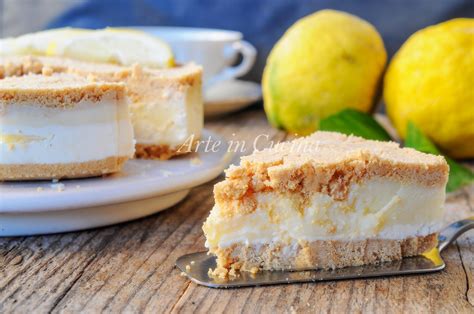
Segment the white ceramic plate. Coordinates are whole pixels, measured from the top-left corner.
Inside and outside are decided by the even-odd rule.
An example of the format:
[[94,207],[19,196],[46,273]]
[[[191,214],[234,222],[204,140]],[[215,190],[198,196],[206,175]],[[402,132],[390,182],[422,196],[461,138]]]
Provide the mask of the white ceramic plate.
[[204,92],[204,98],[205,104],[204,108],[206,117],[212,117],[236,111],[244,108],[262,99],[262,93],[260,85],[254,82],[238,80],[229,80],[212,85],[206,88]]
[[184,190],[173,193],[150,198],[146,199],[114,204],[91,207],[62,210],[46,211],[24,212],[17,213],[13,212],[0,213],[0,237],[5,236],[26,236],[40,234],[48,234],[81,230],[104,226],[118,223],[140,218],[159,212],[176,204],[185,198],[190,190]]
[[232,154],[228,152],[228,146],[226,140],[209,131],[204,131],[201,139],[221,142],[218,152],[206,152],[202,149],[195,153],[165,161],[149,160],[129,160],[121,173],[104,177],[83,179],[63,180],[55,184],[50,181],[8,182],[0,183],[0,236],[7,236],[62,232],[107,225],[141,217],[160,211],[174,205],[185,197],[191,188],[216,178],[230,162]]

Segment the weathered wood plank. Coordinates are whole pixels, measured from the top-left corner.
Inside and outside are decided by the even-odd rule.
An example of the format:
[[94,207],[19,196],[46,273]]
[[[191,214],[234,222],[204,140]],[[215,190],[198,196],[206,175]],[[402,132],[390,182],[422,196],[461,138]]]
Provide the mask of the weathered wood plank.
[[[147,305],[151,307],[158,306],[157,310],[162,311],[170,308],[174,305],[173,300],[188,283],[181,278],[172,284],[166,281],[169,273],[173,270],[176,258],[185,253],[188,243],[193,243],[200,235],[201,218],[208,212],[211,198],[210,192],[201,189],[194,190],[192,195],[181,204],[167,212],[128,225],[121,232],[117,233],[95,263],[90,265],[86,275],[82,277],[58,305],[56,309],[70,311],[76,310],[95,311],[104,310],[115,312],[125,307],[138,311],[143,310]],[[159,298],[161,302],[153,302],[154,295]]]
[[[461,258],[462,263],[466,276],[467,282],[467,286],[466,297],[469,303],[474,307],[474,230],[462,236],[458,241],[458,247]],[[469,210],[469,216],[474,218],[474,185],[464,188],[464,193]]]

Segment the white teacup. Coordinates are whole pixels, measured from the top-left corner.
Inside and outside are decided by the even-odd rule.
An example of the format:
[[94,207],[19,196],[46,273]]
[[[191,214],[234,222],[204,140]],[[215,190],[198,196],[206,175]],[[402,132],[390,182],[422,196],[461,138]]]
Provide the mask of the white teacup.
[[[204,85],[208,86],[218,82],[228,80],[242,76],[249,72],[254,64],[256,59],[256,48],[246,41],[242,40],[243,36],[240,32],[224,30],[199,28],[175,27],[133,27],[157,36],[170,44],[175,55],[175,58],[178,63],[184,63],[193,61],[203,66],[204,70]],[[238,65],[232,66],[240,53],[242,56],[242,60]]]

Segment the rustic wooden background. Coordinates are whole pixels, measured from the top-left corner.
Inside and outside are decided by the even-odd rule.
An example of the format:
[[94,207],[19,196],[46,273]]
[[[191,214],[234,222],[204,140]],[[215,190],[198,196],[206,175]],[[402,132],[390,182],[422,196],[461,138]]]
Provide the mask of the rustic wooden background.
[[[428,275],[290,285],[229,290],[216,290],[198,286],[181,275],[174,265],[176,259],[183,254],[204,250],[204,239],[201,227],[213,204],[212,185],[221,178],[194,189],[184,201],[168,210],[140,220],[88,231],[42,236],[11,238],[0,238],[0,313],[94,312],[144,312],[153,313],[170,312],[231,313],[314,312],[351,313],[356,312],[405,313],[474,313],[474,291],[473,284],[474,262],[474,232],[468,233],[442,253],[448,267],[440,273]],[[287,135],[268,126],[261,108],[254,108],[208,122],[206,127],[227,137],[252,142],[257,134],[266,134],[275,141],[284,140]],[[474,215],[474,187],[472,186],[447,197],[448,221]]]

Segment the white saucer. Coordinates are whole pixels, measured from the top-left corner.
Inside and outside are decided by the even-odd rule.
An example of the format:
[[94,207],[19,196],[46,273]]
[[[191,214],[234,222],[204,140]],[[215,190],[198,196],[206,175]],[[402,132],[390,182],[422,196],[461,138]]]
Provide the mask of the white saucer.
[[228,152],[228,145],[226,140],[209,131],[204,131],[201,139],[206,140],[210,137],[212,141],[222,141],[218,152],[206,152],[202,149],[195,153],[165,161],[149,160],[129,160],[121,173],[105,177],[84,179],[66,180],[55,183],[48,181],[16,182],[0,183],[0,236],[12,236],[64,232],[103,226],[138,218],[158,212],[174,205],[183,199],[191,188],[216,178],[230,162],[232,154]]
[[242,109],[262,99],[262,91],[260,85],[254,82],[238,80],[229,80],[211,85],[204,90],[205,114],[206,117],[210,117],[232,112]]

